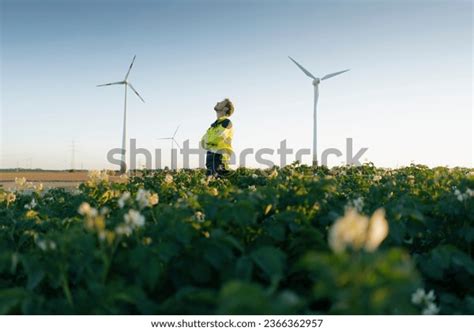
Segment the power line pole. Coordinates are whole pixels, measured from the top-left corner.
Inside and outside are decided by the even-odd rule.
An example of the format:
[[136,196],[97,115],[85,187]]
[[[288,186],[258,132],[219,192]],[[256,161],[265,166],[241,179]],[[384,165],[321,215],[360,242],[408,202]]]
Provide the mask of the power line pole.
[[77,151],[75,142],[76,141],[72,140],[71,149],[71,170],[74,171],[75,169],[75,155]]

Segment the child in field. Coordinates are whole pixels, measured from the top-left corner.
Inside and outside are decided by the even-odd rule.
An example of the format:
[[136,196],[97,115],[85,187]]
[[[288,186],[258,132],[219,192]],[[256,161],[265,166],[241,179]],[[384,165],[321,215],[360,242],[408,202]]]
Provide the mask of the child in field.
[[207,151],[206,158],[207,175],[220,176],[226,176],[229,172],[229,163],[230,157],[233,151],[231,146],[233,134],[233,130],[232,123],[229,118],[234,113],[234,107],[231,101],[226,98],[215,105],[214,109],[216,113],[217,119],[210,127],[202,138],[201,141],[201,147]]

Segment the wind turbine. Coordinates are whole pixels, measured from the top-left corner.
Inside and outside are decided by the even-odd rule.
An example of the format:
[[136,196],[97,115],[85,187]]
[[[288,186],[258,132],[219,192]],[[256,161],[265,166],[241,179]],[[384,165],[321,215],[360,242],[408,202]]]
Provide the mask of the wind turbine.
[[[180,126],[179,124],[174,133],[171,137],[157,138],[160,140],[170,140],[171,142],[171,169],[173,169],[173,163],[174,153],[175,149],[174,148],[174,144],[176,144],[177,145],[179,149],[181,149],[180,145],[178,143],[175,139],[176,133],[177,133]],[[176,165],[174,168],[178,169],[177,168],[177,159],[176,161]]]
[[321,81],[328,79],[348,71],[351,69],[344,70],[325,75],[321,78],[317,78],[297,62],[293,58],[289,57],[289,59],[295,63],[308,77],[313,79],[312,83],[314,87],[314,98],[313,131],[313,149],[312,162],[313,166],[317,166],[318,163],[317,158],[317,104],[319,96],[319,85]]
[[110,83],[98,85],[96,86],[99,87],[114,85],[124,85],[125,94],[124,103],[123,129],[122,142],[122,160],[120,168],[120,173],[125,173],[127,169],[126,160],[126,130],[127,108],[127,88],[130,87],[133,91],[144,104],[144,100],[129,81],[128,82],[128,77],[133,66],[136,56],[136,54],[133,58],[129,68],[123,80],[121,81]]

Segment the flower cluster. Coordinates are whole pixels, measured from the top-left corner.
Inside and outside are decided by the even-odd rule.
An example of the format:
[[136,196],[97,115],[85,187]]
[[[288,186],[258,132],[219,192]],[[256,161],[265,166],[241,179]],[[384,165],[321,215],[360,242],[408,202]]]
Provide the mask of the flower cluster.
[[385,213],[383,209],[379,209],[374,212],[370,219],[367,217],[359,214],[356,209],[351,208],[346,210],[344,217],[338,219],[330,229],[329,232],[329,245],[333,251],[337,253],[342,252],[348,247],[357,250],[364,249],[370,252],[375,251],[388,234],[388,223],[385,217]]
[[105,207],[100,210],[100,212],[96,209],[91,207],[88,202],[83,202],[78,209],[78,213],[85,217],[84,222],[85,227],[89,230],[97,233],[98,238],[102,241],[105,240],[110,244],[114,241],[115,235],[113,232],[106,229],[106,224],[105,220],[106,216],[109,212],[109,209]]
[[374,181],[377,182],[381,180],[382,178],[383,177],[379,175],[375,175],[373,178]]
[[474,190],[467,188],[465,192],[463,194],[459,189],[455,189],[454,192],[455,195],[458,201],[462,202],[470,198],[474,197]]
[[159,200],[158,194],[154,193],[153,194],[150,192],[141,188],[137,191],[136,200],[137,201],[140,209],[141,209],[158,204]]
[[41,183],[40,182],[37,186],[32,183],[33,182],[28,182],[26,178],[24,177],[19,177],[21,178],[15,177],[15,189],[19,191],[32,190],[39,192],[43,191],[43,184]]
[[202,223],[205,221],[205,214],[200,211],[196,211],[193,218],[197,221],[197,222]]
[[0,190],[0,203],[5,201],[7,205],[8,206],[14,202],[16,201],[16,196],[14,193],[10,192],[1,192]]
[[[159,197],[157,193],[153,193],[147,190],[140,188],[137,193],[135,199],[138,204],[140,210],[145,209],[143,208],[150,207],[156,205],[159,201]],[[122,209],[130,202],[132,202],[132,196],[130,192],[126,191],[121,196],[118,201],[118,206]]]
[[43,251],[52,251],[56,249],[57,247],[56,243],[54,241],[47,239],[40,239],[36,241],[36,245]]
[[92,170],[88,172],[88,181],[86,182],[86,186],[93,187],[103,182],[108,182],[109,180],[109,175],[108,175],[106,170],[101,171],[99,170]]
[[435,297],[434,291],[432,290],[427,293],[426,293],[424,289],[418,288],[412,295],[411,299],[412,303],[423,308],[422,313],[422,314],[427,315],[433,315],[439,313],[440,309],[438,308],[434,302],[436,298]]
[[278,176],[278,172],[275,168],[268,176],[269,179],[273,179],[277,177]]
[[25,177],[20,177],[22,178],[15,177],[15,184],[17,188],[21,188],[20,189],[25,187],[27,183],[27,181]]
[[164,181],[166,184],[170,184],[173,183],[173,176],[170,174],[166,174]]
[[24,205],[24,208],[28,210],[34,209],[37,205],[37,203],[35,199],[36,198],[32,198],[31,202],[29,203]]
[[132,234],[135,229],[139,228],[144,226],[145,222],[145,218],[144,216],[139,213],[141,212],[131,209],[130,209],[127,214],[124,215],[124,223],[119,224],[115,229],[115,233],[118,235],[124,235],[128,236]]
[[127,191],[122,194],[123,195],[119,198],[118,203],[119,207],[122,209],[130,199],[131,197],[131,193]]

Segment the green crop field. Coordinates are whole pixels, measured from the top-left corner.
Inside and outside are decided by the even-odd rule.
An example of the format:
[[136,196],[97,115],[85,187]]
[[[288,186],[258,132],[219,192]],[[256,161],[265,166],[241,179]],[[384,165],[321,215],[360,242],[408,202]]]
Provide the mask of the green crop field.
[[203,170],[149,171],[119,183],[110,181],[106,173],[91,173],[90,179],[75,190],[56,189],[46,190],[20,179],[13,189],[0,189],[0,314],[474,314],[474,171],[466,168],[430,168],[415,165],[394,170],[377,168],[369,164],[359,167],[316,168],[295,164],[287,167],[264,170],[239,169],[224,179],[205,178]]

